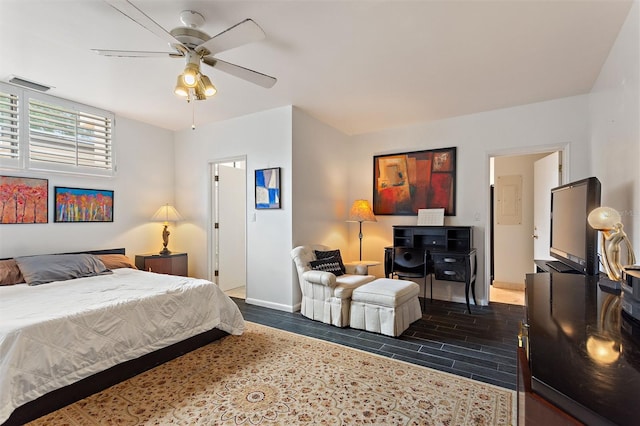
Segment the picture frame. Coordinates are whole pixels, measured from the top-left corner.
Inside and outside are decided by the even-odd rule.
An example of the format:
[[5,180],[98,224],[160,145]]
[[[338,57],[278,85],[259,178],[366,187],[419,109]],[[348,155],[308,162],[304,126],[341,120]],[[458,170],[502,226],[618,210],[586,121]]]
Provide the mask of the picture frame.
[[275,168],[257,169],[255,171],[255,209],[281,209],[280,167],[273,167]]
[[416,151],[393,154],[377,155],[373,157],[373,210],[375,215],[418,215],[419,209],[427,209],[444,208],[444,216],[456,216],[456,147],[450,147],[428,150]]
[[54,215],[54,222],[60,223],[65,222],[79,223],[80,222],[113,222],[114,190],[87,189],[81,188],[62,187],[56,186],[54,189],[54,202],[55,206]]
[[48,223],[48,200],[49,186],[48,179],[7,176],[0,176],[0,224],[35,224]]

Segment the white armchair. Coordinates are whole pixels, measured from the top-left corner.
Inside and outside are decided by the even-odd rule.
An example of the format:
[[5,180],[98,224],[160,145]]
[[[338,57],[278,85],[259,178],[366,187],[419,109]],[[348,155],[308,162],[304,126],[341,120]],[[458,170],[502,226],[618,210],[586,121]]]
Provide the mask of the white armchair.
[[367,274],[367,267],[363,265],[346,265],[346,274],[338,276],[328,272],[311,269],[310,262],[316,260],[315,250],[322,251],[330,250],[326,245],[307,245],[294,248],[290,254],[297,268],[300,287],[302,292],[302,300],[301,313],[308,318],[341,327],[349,326],[351,296],[354,289],[374,280],[375,276]]

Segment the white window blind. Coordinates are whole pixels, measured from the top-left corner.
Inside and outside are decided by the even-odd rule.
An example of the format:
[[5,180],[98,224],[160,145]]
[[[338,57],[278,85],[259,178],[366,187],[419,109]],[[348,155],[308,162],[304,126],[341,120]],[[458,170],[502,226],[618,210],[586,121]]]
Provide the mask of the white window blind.
[[63,107],[31,98],[29,102],[29,163],[42,162],[53,164],[61,164],[103,170],[112,170],[112,118]]
[[17,94],[0,91],[0,159],[19,162],[19,100]]
[[0,167],[86,175],[114,176],[116,167],[114,153],[113,136],[115,117],[110,112],[13,85],[0,82]]

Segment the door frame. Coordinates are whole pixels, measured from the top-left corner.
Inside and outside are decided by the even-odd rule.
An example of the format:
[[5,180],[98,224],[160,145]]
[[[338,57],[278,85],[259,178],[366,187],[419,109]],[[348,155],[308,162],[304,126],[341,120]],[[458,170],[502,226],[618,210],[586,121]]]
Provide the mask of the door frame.
[[[236,156],[213,159],[208,161],[208,204],[207,213],[208,217],[207,224],[207,263],[208,279],[217,284],[217,277],[215,277],[215,268],[217,261],[215,249],[216,237],[214,234],[214,229],[216,218],[214,207],[214,191],[215,189],[213,184],[214,180],[215,164],[244,161],[245,163],[245,176],[247,173],[247,155]],[[245,207],[245,261],[247,257],[247,222],[246,218],[247,212],[247,207]],[[246,200],[247,197],[247,185],[245,185],[244,191]],[[245,275],[247,275],[247,271],[245,267]]]
[[567,182],[570,175],[570,142],[564,142],[566,143],[543,145],[528,146],[498,150],[487,151],[485,159],[485,196],[486,204],[485,219],[485,237],[484,241],[485,245],[484,250],[485,255],[484,264],[484,287],[487,305],[490,300],[491,278],[491,266],[493,254],[491,252],[491,235],[493,224],[491,220],[491,159],[495,157],[517,156],[559,151],[561,153],[562,169],[561,176],[562,182]]

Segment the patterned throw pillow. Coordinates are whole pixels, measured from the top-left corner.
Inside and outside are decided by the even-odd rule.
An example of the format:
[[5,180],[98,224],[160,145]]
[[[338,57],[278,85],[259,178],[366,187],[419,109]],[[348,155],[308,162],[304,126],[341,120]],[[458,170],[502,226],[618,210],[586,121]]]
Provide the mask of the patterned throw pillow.
[[344,275],[340,267],[340,262],[334,257],[325,258],[316,260],[310,262],[310,265],[313,270],[318,270],[332,273],[337,276]]
[[341,254],[339,249],[335,250],[325,251],[321,251],[315,250],[316,259],[336,258],[337,261],[342,272],[342,274],[346,274],[346,268],[341,257]]

